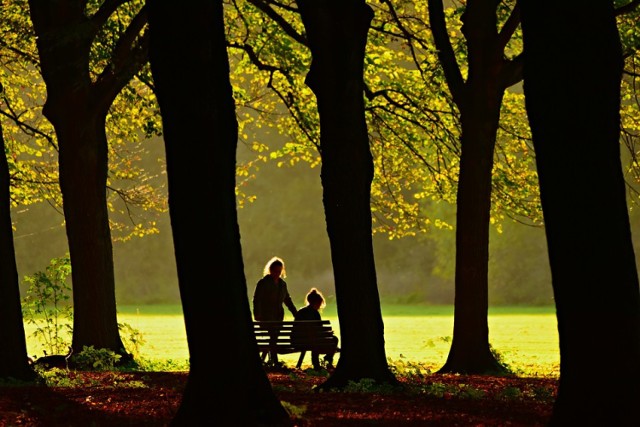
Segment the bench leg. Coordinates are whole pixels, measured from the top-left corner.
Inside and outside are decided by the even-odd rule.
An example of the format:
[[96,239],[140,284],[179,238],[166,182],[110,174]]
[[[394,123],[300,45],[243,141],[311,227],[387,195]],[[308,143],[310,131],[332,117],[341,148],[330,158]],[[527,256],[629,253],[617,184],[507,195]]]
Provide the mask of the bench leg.
[[299,369],[300,369],[305,356],[306,355],[306,351],[301,351],[300,356],[297,363],[296,368]]

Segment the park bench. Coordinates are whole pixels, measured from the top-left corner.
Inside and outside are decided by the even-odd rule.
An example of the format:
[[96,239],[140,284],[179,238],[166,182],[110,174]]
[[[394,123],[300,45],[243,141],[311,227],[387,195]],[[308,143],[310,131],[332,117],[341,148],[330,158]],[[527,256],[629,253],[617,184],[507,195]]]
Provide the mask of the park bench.
[[254,321],[254,334],[258,345],[258,349],[262,354],[263,362],[270,350],[282,354],[301,353],[295,368],[300,369],[306,353],[314,351],[323,354],[334,352],[340,352],[333,337],[333,331],[329,320],[306,320],[302,321]]

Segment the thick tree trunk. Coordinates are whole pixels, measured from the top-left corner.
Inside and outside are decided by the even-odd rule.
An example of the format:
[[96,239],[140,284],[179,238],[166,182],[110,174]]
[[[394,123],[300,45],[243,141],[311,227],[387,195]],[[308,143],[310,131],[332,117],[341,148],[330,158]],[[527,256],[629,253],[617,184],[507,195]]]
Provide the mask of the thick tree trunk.
[[[10,178],[1,122],[0,125],[0,326],[0,341],[4,349],[0,352],[0,378],[6,378],[10,377],[22,380],[29,380],[34,379],[35,375],[28,363],[28,359],[24,327],[21,309],[18,274],[15,255],[10,207]],[[3,89],[0,85],[0,94]]]
[[[560,382],[551,425],[626,426],[637,425],[640,414],[640,292],[631,237],[620,156],[620,83],[622,68],[621,48],[614,15],[613,1],[557,2],[527,0],[523,2],[522,17],[525,53],[524,84],[527,110],[533,134],[556,306],[560,344]],[[606,367],[606,372],[597,371]]]
[[[496,134],[499,118],[502,91],[498,90],[488,97],[484,90],[477,90],[468,97],[474,101],[463,110],[462,117],[461,157],[457,199],[455,291],[455,313],[452,345],[446,363],[438,372],[474,374],[501,373],[506,370],[499,364],[491,352],[489,344],[488,313],[488,283],[489,237],[493,158]],[[479,82],[481,88],[492,87],[490,82]]]
[[96,31],[96,23],[85,15],[84,3],[70,0],[29,0],[30,12],[36,35],[42,75],[47,87],[47,100],[42,111],[54,126],[59,146],[60,181],[72,270],[73,300],[74,305],[73,350],[78,354],[86,346],[110,349],[128,358],[119,335],[117,321],[113,257],[106,196],[108,156],[105,120],[108,109],[118,92],[124,87],[140,64],[140,58],[132,54],[93,83],[89,74],[89,56],[91,44]]
[[[91,112],[84,114],[88,107],[86,101],[67,97],[64,112],[56,119],[50,109],[48,115],[55,127],[60,144],[59,160],[60,184],[63,197],[66,229],[72,268],[74,314],[72,347],[76,353],[81,352],[84,346],[110,349],[122,355],[126,353],[120,338],[117,323],[113,255],[106,200],[107,171],[108,163],[104,116],[100,113]],[[70,110],[76,114],[70,115]],[[84,126],[77,125],[84,122]]]
[[[448,359],[439,372],[474,374],[501,373],[505,371],[491,352],[489,342],[488,317],[488,278],[489,244],[493,159],[502,99],[506,85],[501,75],[505,63],[501,46],[498,41],[495,3],[469,1],[463,17],[463,31],[468,43],[469,75],[467,81],[463,83],[459,72],[450,71],[446,73],[456,103],[460,111],[462,128],[460,169],[457,198],[455,292],[455,309],[453,339]],[[446,32],[437,37],[443,65],[455,63],[455,58],[442,58],[444,54],[453,55],[442,40],[447,37],[441,1],[430,4],[430,18],[439,20],[438,31]]]
[[[221,2],[190,1],[179,6],[162,0],[149,1],[151,41],[150,52],[151,66],[163,120],[169,191],[169,205],[177,268],[190,356],[190,372],[181,405],[172,425],[285,425],[289,423],[288,415],[274,394],[262,366],[254,336],[243,264],[235,196],[237,125],[230,81]],[[225,345],[224,349],[211,348],[210,339],[213,330]]]
[[381,313],[373,251],[370,195],[373,167],[364,112],[363,64],[368,31],[373,13],[363,0],[352,0],[340,2],[309,0],[297,0],[313,58],[306,82],[316,95],[320,118],[323,198],[334,273],[338,312],[341,334],[341,355],[335,371],[321,387],[328,388],[345,386],[349,380],[357,381],[363,378],[392,383],[396,381],[387,364],[384,346],[384,327]]

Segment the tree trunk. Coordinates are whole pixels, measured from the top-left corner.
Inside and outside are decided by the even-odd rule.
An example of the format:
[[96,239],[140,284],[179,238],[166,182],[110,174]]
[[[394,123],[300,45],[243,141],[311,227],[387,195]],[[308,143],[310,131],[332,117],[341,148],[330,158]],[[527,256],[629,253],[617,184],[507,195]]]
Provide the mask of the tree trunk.
[[[6,378],[10,377],[22,380],[29,380],[34,379],[35,375],[28,363],[28,359],[24,327],[21,309],[18,274],[15,255],[10,207],[10,180],[2,127],[0,122],[0,274],[0,341],[4,349],[0,352],[0,378]],[[0,85],[0,94],[3,89]]]
[[[89,72],[89,56],[91,44],[96,31],[96,22],[85,15],[84,3],[68,0],[29,0],[30,12],[36,35],[42,75],[47,87],[47,99],[42,112],[54,126],[59,146],[59,173],[72,270],[74,317],[72,346],[75,353],[80,353],[84,346],[109,349],[128,358],[119,335],[117,321],[113,257],[106,196],[108,155],[105,120],[108,109],[115,97],[141,65],[142,61],[134,52],[115,66],[107,67],[108,72],[92,83]],[[109,7],[115,7],[113,2],[104,4]]]
[[496,359],[490,350],[488,322],[488,283],[489,237],[493,158],[496,134],[499,118],[502,91],[498,90],[489,96],[485,92],[487,87],[495,86],[495,82],[480,81],[477,86],[469,88],[472,104],[463,110],[462,119],[461,156],[457,200],[454,324],[452,345],[446,363],[438,372],[473,374],[504,373],[505,369]]
[[[613,2],[544,2],[527,0],[523,2],[522,19],[525,52],[524,85],[527,107],[534,142],[557,312],[560,347],[560,383],[550,425],[605,425],[626,426],[637,425],[640,414],[640,293],[625,195],[625,186],[620,157],[620,84],[622,68],[621,46],[614,16]],[[608,366],[606,373],[598,371]]]
[[[190,355],[190,372],[181,404],[172,425],[288,425],[289,417],[273,392],[262,366],[254,336],[241,249],[235,194],[237,127],[225,40],[222,2],[192,1],[177,6],[162,0],[153,0],[148,3],[151,36],[150,55],[152,71],[162,115],[167,162],[169,206],[179,283]],[[224,348],[211,348],[211,334],[225,344]]]
[[469,69],[467,82],[463,81],[448,40],[441,1],[429,2],[430,17],[442,65],[446,70],[447,81],[460,112],[462,125],[460,170],[458,183],[456,233],[455,307],[453,339],[448,359],[439,372],[473,374],[504,373],[505,369],[496,359],[490,350],[488,323],[488,278],[489,244],[493,159],[502,100],[506,86],[502,72],[506,64],[503,58],[503,49],[498,39],[495,3],[469,1],[463,16],[463,32],[467,40]]
[[373,167],[364,112],[363,64],[368,31],[373,14],[364,1],[354,0],[340,2],[309,0],[297,0],[313,58],[307,82],[317,98],[321,130],[320,151],[322,160],[321,175],[324,205],[334,273],[338,315],[340,320],[341,340],[341,354],[336,369],[328,380],[323,384],[322,388],[343,387],[350,380],[358,381],[363,378],[370,378],[380,382],[396,383],[396,379],[388,368],[384,346],[384,327],[381,313],[373,251],[370,195]]

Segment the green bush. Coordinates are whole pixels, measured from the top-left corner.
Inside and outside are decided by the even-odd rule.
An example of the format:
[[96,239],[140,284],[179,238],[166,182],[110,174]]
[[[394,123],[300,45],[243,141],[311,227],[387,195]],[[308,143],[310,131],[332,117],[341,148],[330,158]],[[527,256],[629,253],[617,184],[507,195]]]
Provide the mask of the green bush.
[[30,284],[26,295],[22,302],[22,311],[24,322],[36,326],[32,336],[42,342],[45,350],[53,354],[66,354],[69,344],[66,338],[71,336],[72,328],[73,311],[69,302],[71,289],[67,282],[67,278],[71,272],[71,265],[69,256],[52,259],[44,272],[38,272],[31,276],[27,276],[23,279]]
[[113,370],[122,356],[110,350],[102,348],[100,349],[96,349],[92,346],[84,346],[82,352],[76,355],[72,355],[71,359],[76,368],[83,370],[96,370],[100,371]]
[[[44,272],[38,272],[31,276],[27,276],[23,279],[30,285],[25,297],[22,301],[22,307],[23,321],[36,327],[32,337],[42,343],[45,350],[49,354],[66,354],[70,345],[70,338],[73,332],[73,307],[69,302],[72,289],[67,283],[67,279],[71,272],[71,259],[67,256],[52,259]],[[118,328],[126,351],[136,358],[140,355],[140,349],[145,343],[142,333],[127,323],[118,323]]]

